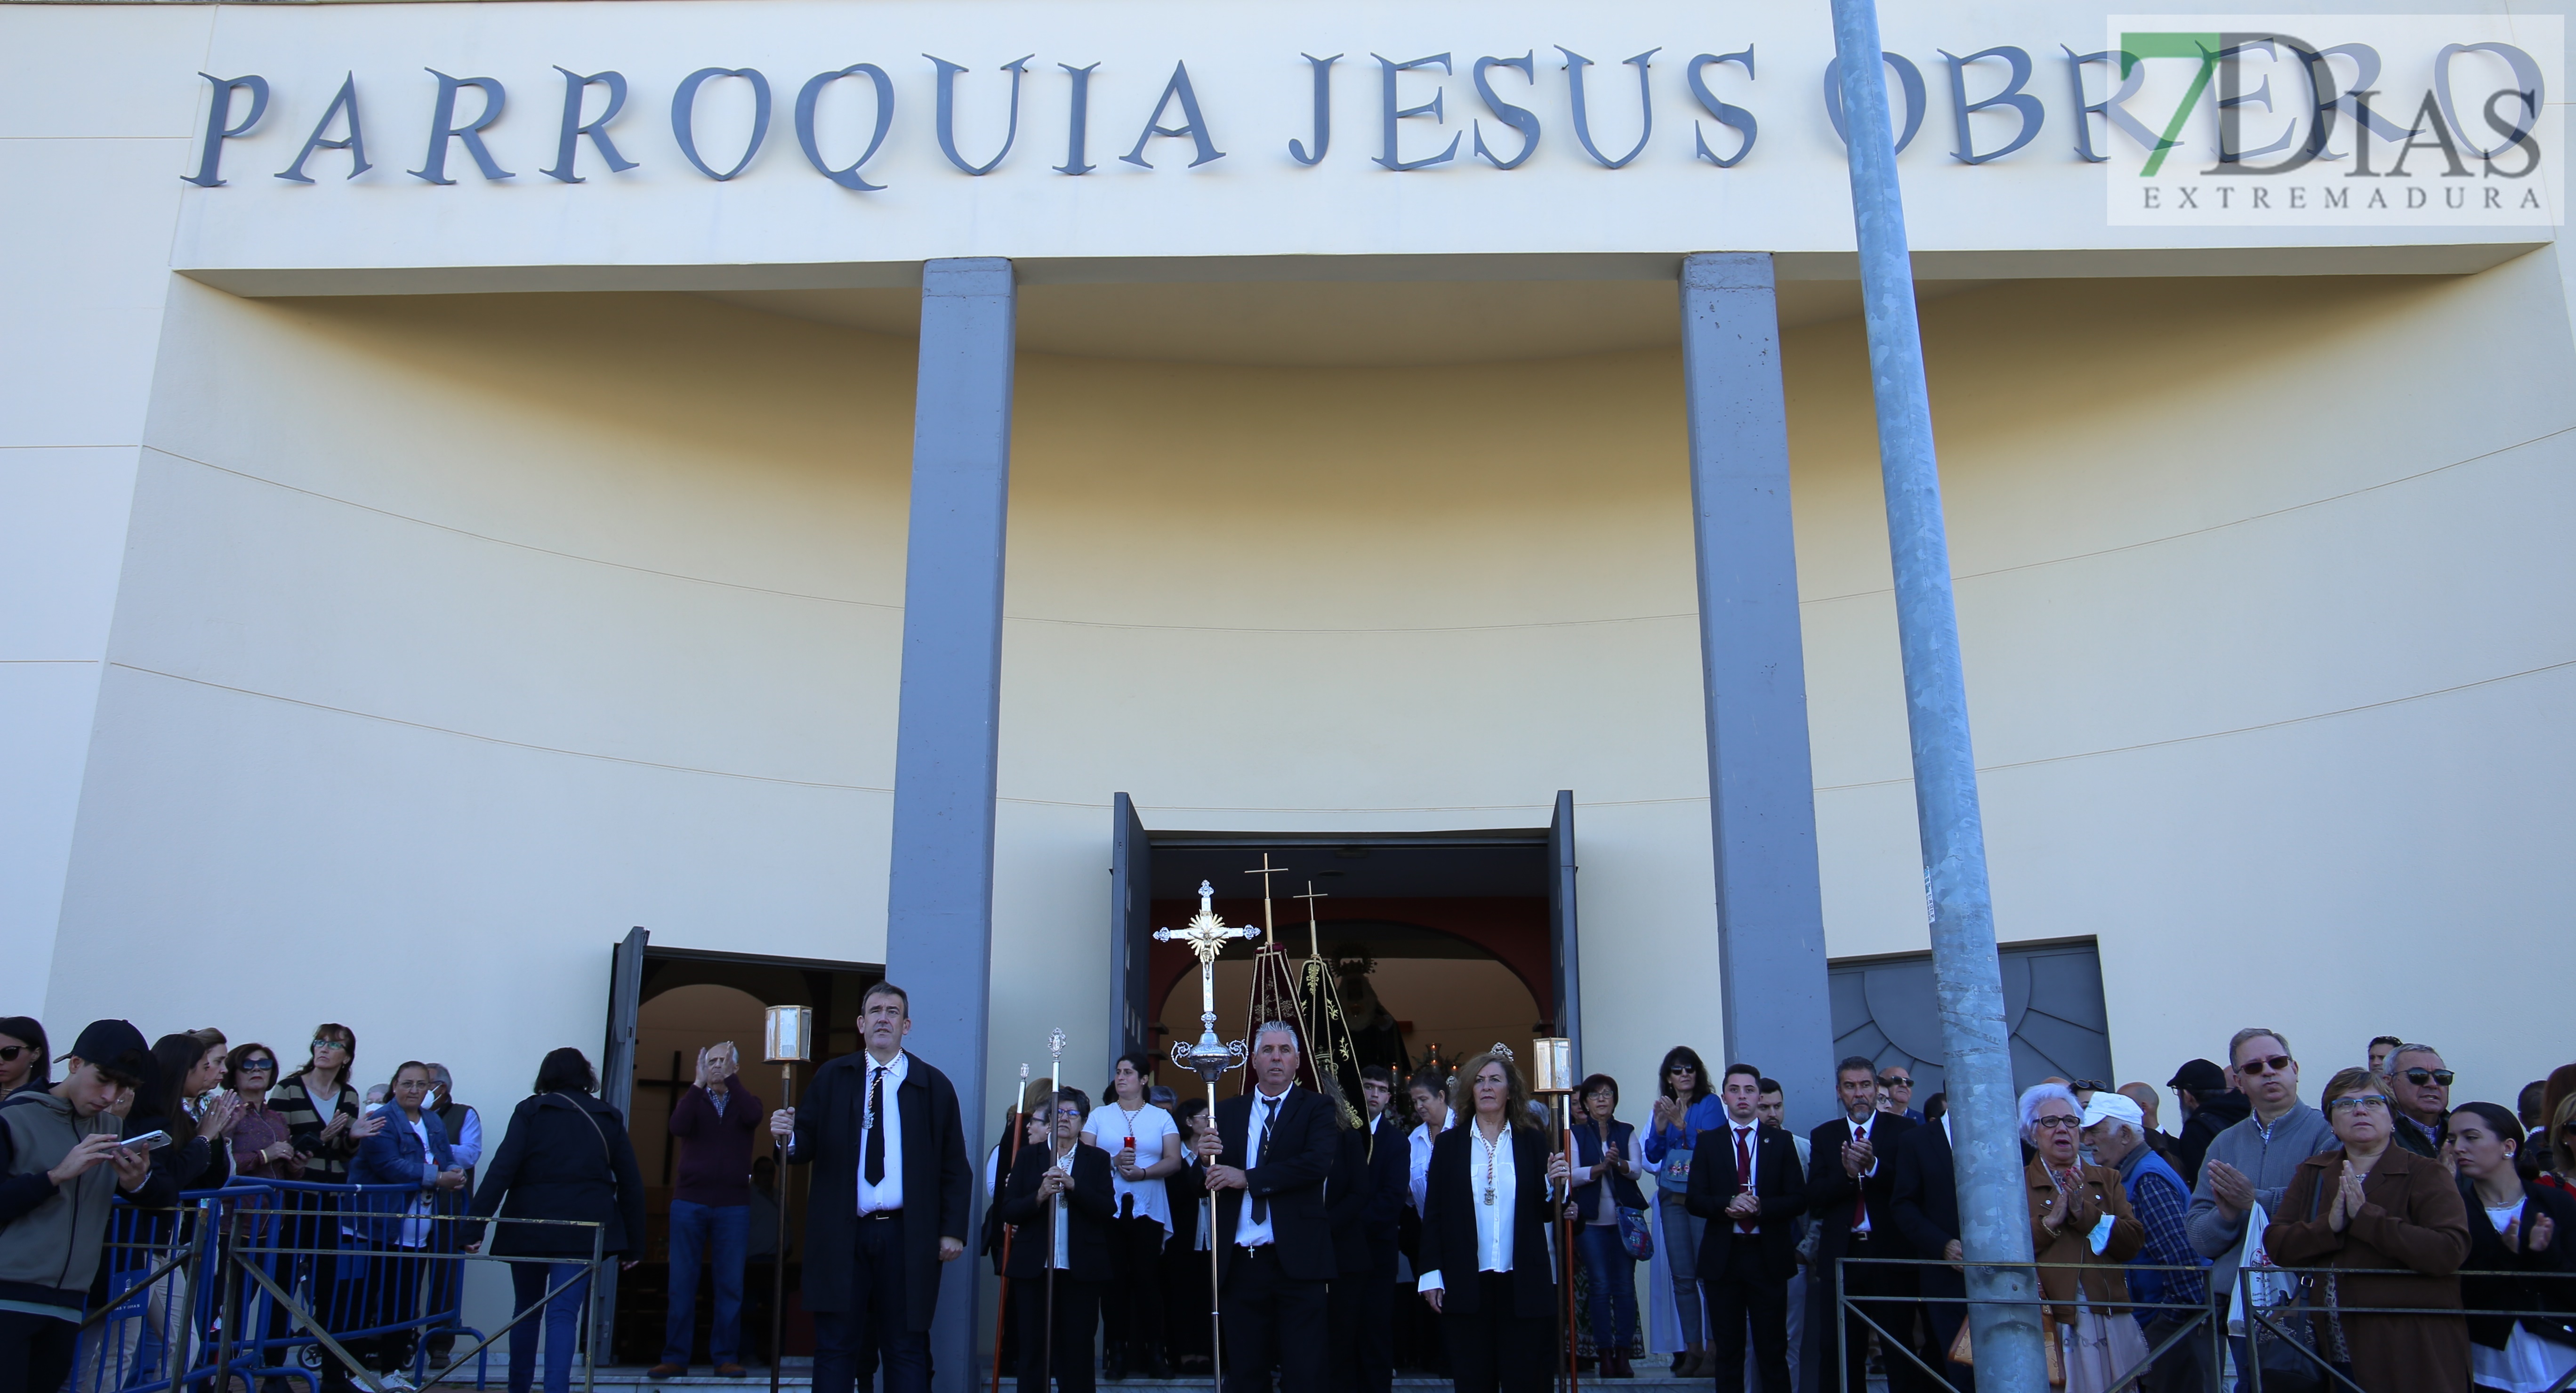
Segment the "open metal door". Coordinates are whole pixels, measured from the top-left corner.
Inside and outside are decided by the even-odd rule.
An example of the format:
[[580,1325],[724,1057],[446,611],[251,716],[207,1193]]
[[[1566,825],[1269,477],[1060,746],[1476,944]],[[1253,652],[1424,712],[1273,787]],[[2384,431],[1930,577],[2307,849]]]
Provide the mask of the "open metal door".
[[[613,949],[607,1028],[599,1069],[601,1098],[625,1118],[631,1109],[642,970],[648,935],[646,929],[637,925]],[[597,1276],[592,1290],[589,1344],[594,1364],[613,1362],[618,1269],[609,1262]]]
[[1573,797],[1570,791],[1557,791],[1549,831],[1549,898],[1556,1033],[1572,1041],[1574,1078],[1584,1077],[1578,942],[1577,882]]
[[1121,1053],[1151,1048],[1149,985],[1151,878],[1151,845],[1129,794],[1114,794],[1110,911],[1111,952],[1110,1015],[1108,1073],[1114,1073],[1114,1059]]

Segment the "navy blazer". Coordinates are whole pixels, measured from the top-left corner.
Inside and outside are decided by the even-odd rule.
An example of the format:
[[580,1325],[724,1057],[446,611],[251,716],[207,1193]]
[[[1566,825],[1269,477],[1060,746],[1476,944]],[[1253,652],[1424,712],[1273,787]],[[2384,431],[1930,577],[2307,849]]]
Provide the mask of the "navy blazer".
[[1339,1276],[1357,1275],[1378,1267],[1392,1268],[1397,1254],[1398,1227],[1409,1193],[1409,1145],[1390,1115],[1381,1117],[1376,1126],[1340,1132],[1337,1160],[1327,1185],[1327,1207],[1334,1234]]
[[[802,1293],[807,1310],[837,1314],[866,1309],[856,1288],[858,1225],[856,1201],[869,1057],[861,1051],[834,1058],[820,1067],[796,1114],[789,1164],[811,1164]],[[965,1153],[958,1099],[952,1084],[940,1071],[909,1051],[906,1078],[895,1091],[902,1132],[901,1169],[904,1199],[900,1220],[906,1281],[904,1313],[909,1332],[926,1332],[934,1315],[940,1281],[939,1242],[944,1237],[963,1243],[973,1234],[972,1209],[975,1175]]]
[[[1336,1107],[1312,1091],[1293,1085],[1286,1094],[1260,1164],[1246,1169],[1246,1131],[1253,1109],[1250,1091],[1221,1101],[1214,1110],[1221,1147],[1218,1164],[1245,1170],[1251,1194],[1265,1199],[1281,1272],[1290,1279],[1322,1281],[1337,1275],[1338,1262],[1326,1209],[1325,1184],[1337,1158],[1341,1133]],[[1233,1239],[1248,1191],[1231,1187],[1217,1192],[1213,1234],[1223,1282],[1239,1251]]]
[[[1894,1174],[1890,1191],[1890,1207],[1896,1224],[1918,1257],[1936,1260],[1944,1255],[1948,1243],[1960,1237],[1954,1164],[1947,1132],[1938,1120],[1909,1130],[1896,1140]],[[1964,1296],[1963,1275],[1943,1263],[1916,1268],[1925,1296]]]
[[[434,1189],[436,1173],[454,1165],[445,1125],[437,1115],[424,1109],[420,1118],[429,1141],[426,1149],[397,1104],[386,1103],[370,1110],[364,1115],[383,1118],[385,1125],[374,1136],[363,1139],[349,1165],[348,1183],[365,1186],[406,1185],[417,1191]],[[411,1195],[388,1190],[361,1195],[357,1208],[393,1217],[409,1209]],[[389,1244],[399,1242],[400,1224],[390,1217],[353,1225],[376,1243]],[[431,1247],[453,1248],[451,1234],[431,1234]]]
[[1870,1175],[1857,1180],[1845,1173],[1840,1150],[1850,1136],[1847,1118],[1839,1118],[1820,1125],[1810,1133],[1811,1162],[1807,1175],[1807,1201],[1813,1219],[1819,1226],[1818,1260],[1829,1265],[1846,1254],[1851,1234],[1851,1217],[1856,1197],[1865,1202],[1877,1258],[1905,1258],[1918,1256],[1904,1228],[1893,1220],[1895,1156],[1906,1135],[1918,1125],[1898,1114],[1876,1113],[1869,1127],[1876,1162]]
[[[1753,1240],[1761,1255],[1759,1270],[1767,1280],[1785,1283],[1796,1269],[1797,1219],[1807,1209],[1806,1180],[1790,1134],[1763,1122],[1751,1137],[1755,1155],[1755,1191],[1760,1205]],[[1725,1208],[1742,1187],[1737,1175],[1731,1122],[1698,1134],[1685,1202],[1689,1212],[1708,1221],[1699,1246],[1698,1275],[1706,1280],[1726,1277],[1732,1243],[1744,1238],[1725,1215]]]

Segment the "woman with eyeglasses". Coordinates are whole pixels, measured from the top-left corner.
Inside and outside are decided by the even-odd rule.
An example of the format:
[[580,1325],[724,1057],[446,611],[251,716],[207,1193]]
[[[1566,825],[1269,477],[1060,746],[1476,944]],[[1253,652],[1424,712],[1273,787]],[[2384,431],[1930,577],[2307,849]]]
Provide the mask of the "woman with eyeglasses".
[[[2363,1066],[2340,1070],[2327,1084],[2321,1103],[2340,1146],[2310,1156],[2298,1166],[2263,1237],[2269,1255],[2280,1266],[2323,1269],[2310,1299],[2321,1308],[2313,1321],[2317,1350],[2368,1393],[2466,1393],[2470,1377],[2470,1339],[2462,1316],[2379,1314],[2371,1308],[2460,1309],[2459,1271],[2471,1245],[2464,1203],[2451,1174],[2436,1160],[2415,1155],[2394,1143],[2396,1120],[2380,1080]],[[2401,1270],[2404,1275],[2357,1275],[2371,1269]]]
[[45,1034],[40,1023],[28,1016],[0,1017],[0,1099],[26,1088],[47,1088],[51,1086],[49,1053]]
[[1672,1370],[1677,1378],[1705,1378],[1716,1372],[1705,1350],[1702,1303],[1697,1278],[1698,1249],[1707,1221],[1690,1213],[1686,1204],[1690,1169],[1699,1134],[1724,1130],[1726,1113],[1700,1056],[1688,1046],[1674,1046],[1663,1059],[1649,1129],[1641,1150],[1646,1161],[1655,1169],[1660,1223],[1654,1258],[1670,1291],[1683,1349],[1675,1355]]
[[2576,1200],[2557,1190],[2525,1185],[2516,1164],[2524,1139],[2517,1117],[2499,1105],[2475,1101],[2455,1110],[2447,1123],[2471,1236],[2467,1271],[2516,1275],[2463,1277],[2463,1298],[2469,1309],[2519,1313],[2468,1317],[2474,1386],[2505,1393],[2543,1393],[2576,1368],[2576,1242]]
[[2037,1085],[2020,1095],[2022,1138],[2035,1152],[2025,1171],[2030,1219],[2041,1290],[2063,1350],[2068,1393],[2102,1393],[2147,1357],[2148,1349],[2125,1305],[2129,1297],[2122,1266],[2139,1252],[2145,1241],[2145,1227],[2134,1215],[2118,1170],[2085,1163],[2081,1157],[2082,1109],[2067,1084],[2051,1082]]
[[304,1180],[339,1184],[345,1180],[348,1164],[361,1142],[384,1127],[384,1119],[362,1117],[361,1095],[348,1081],[355,1053],[355,1033],[342,1024],[327,1023],[315,1028],[307,1064],[286,1076],[272,1091],[269,1102],[284,1118],[305,1164]]

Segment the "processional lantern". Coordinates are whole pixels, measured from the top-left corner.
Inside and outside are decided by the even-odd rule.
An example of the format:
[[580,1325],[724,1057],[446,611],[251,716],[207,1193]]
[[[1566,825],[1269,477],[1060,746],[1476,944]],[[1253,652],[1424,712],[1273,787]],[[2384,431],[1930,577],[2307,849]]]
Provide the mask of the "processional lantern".
[[[795,1065],[812,1059],[813,1013],[810,1007],[789,1005],[766,1007],[764,1026],[764,1056],[767,1062],[781,1065],[781,1108],[792,1108]],[[788,1251],[788,1216],[784,1165],[779,1165],[773,1172],[778,1225],[775,1250],[782,1258],[774,1263],[770,1340],[771,1393],[779,1393],[781,1361],[779,1356],[784,1306],[785,1255]],[[773,1140],[774,1151],[783,1152],[783,1145]]]

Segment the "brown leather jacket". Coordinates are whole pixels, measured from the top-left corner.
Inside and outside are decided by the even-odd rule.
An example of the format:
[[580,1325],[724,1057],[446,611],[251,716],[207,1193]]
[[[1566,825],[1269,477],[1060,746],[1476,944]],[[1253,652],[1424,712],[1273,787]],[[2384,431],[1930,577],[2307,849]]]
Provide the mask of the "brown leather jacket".
[[[2082,1264],[2081,1269],[2042,1266],[2039,1281],[2051,1315],[2061,1323],[2073,1322],[2077,1310],[2072,1303],[2080,1277],[2084,1297],[2096,1314],[2119,1318],[2127,1314],[2121,1305],[2130,1298],[2120,1267],[2141,1250],[2145,1236],[2144,1226],[2133,1214],[2117,1170],[2078,1163],[2082,1179],[2063,1228],[2052,1232],[2042,1222],[2055,1203],[2058,1190],[2040,1159],[2034,1158],[2026,1167],[2030,1220],[2038,1262],[2045,1264]],[[2089,1234],[2105,1213],[2115,1220],[2105,1248],[2098,1254],[2092,1251]]]

